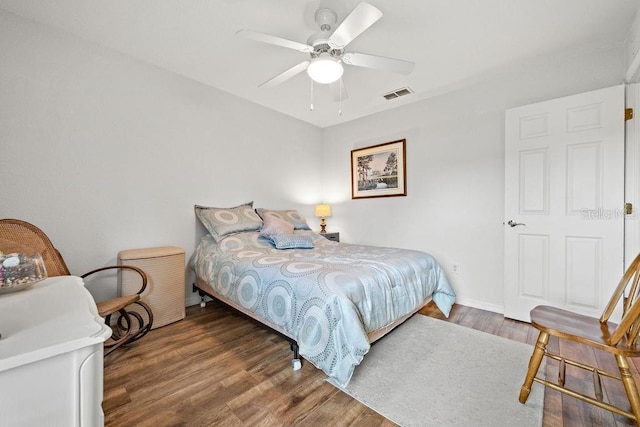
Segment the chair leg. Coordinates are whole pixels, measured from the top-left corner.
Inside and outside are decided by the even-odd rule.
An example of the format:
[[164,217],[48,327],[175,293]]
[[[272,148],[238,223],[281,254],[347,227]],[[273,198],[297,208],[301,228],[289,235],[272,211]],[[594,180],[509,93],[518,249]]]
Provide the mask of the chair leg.
[[143,307],[147,314],[148,323],[147,324],[145,328],[145,332],[143,335],[150,331],[153,325],[153,312],[151,308],[145,303],[141,301],[138,301],[138,304],[142,307]]
[[109,346],[105,345],[105,351],[104,355],[105,357],[112,353],[115,350],[128,341],[133,331],[132,325],[132,321],[127,311],[122,309],[117,312],[122,316],[118,320],[116,326],[114,327],[119,328],[119,324],[123,319],[127,326],[124,330],[124,335],[120,335],[119,332],[114,331],[111,338],[113,341]]
[[137,312],[133,311],[129,314],[135,313],[139,324],[139,329],[135,334],[129,341],[131,342],[140,339],[150,331],[153,324],[153,313],[151,309],[148,305],[141,301],[138,301],[134,303],[143,309],[146,313],[146,320]]
[[621,376],[629,402],[637,424],[640,425],[640,399],[637,387],[629,367],[629,364],[626,357],[622,355],[615,355],[616,359]]
[[549,339],[549,334],[541,331],[538,338],[532,355],[529,364],[527,373],[519,395],[519,402],[525,404],[531,391],[531,387],[539,368],[545,352]]

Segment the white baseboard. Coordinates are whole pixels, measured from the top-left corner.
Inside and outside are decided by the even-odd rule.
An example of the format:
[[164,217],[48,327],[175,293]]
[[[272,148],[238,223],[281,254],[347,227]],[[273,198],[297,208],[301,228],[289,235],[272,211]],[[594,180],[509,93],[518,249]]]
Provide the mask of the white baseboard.
[[[185,302],[185,306],[187,307],[195,305],[199,305],[201,301],[201,297],[200,296],[197,292],[194,292],[187,296]],[[209,296],[205,296],[205,301],[208,302],[213,300]]]
[[200,303],[200,298],[198,294],[197,293],[193,295],[186,299],[185,303],[186,307],[193,306],[191,305],[196,305]]
[[460,298],[456,298],[456,304],[458,304],[470,307],[484,310],[500,314],[504,314],[504,306],[499,305],[491,304],[470,299]]

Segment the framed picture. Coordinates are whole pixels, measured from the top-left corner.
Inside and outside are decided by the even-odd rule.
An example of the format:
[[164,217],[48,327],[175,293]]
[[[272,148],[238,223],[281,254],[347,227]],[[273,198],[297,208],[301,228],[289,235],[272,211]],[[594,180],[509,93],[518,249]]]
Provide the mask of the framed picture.
[[352,194],[352,199],[395,196],[406,196],[406,164],[405,151],[406,139],[390,142],[358,149],[351,150]]

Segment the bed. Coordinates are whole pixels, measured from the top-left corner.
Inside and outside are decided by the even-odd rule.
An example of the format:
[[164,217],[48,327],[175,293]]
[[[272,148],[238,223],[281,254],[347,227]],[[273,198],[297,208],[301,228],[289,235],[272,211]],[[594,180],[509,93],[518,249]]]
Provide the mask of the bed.
[[447,317],[456,297],[442,269],[431,255],[419,251],[340,243],[329,240],[310,230],[304,219],[295,210],[279,211],[253,208],[252,203],[232,208],[215,208],[196,206],[196,214],[210,233],[202,237],[190,261],[196,276],[194,287],[203,295],[209,295],[248,315],[288,338],[294,350],[341,385],[347,385],[355,368],[361,361],[373,343],[432,300]]

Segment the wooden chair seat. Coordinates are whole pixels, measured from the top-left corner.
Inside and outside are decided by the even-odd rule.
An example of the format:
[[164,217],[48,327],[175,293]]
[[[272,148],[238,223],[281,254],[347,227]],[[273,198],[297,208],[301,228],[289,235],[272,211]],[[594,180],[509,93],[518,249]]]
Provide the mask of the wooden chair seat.
[[105,317],[109,315],[117,312],[122,309],[123,309],[139,300],[140,298],[138,294],[133,294],[119,297],[101,302],[97,303],[98,311],[101,317]]
[[[640,397],[627,358],[640,356],[638,345],[640,330],[640,253],[624,274],[600,318],[596,318],[549,306],[537,306],[530,312],[532,325],[540,331],[519,396],[519,401],[524,404],[528,398],[533,382],[537,382],[547,387],[607,410],[633,419],[640,427]],[[614,355],[618,369],[618,373],[612,373],[580,361],[568,359],[560,355],[549,352],[547,348],[550,336],[599,349]],[[593,379],[594,393],[590,394],[565,386],[565,370],[567,365],[590,371]],[[631,410],[618,406],[606,401],[602,385],[602,377],[611,378],[622,382]],[[542,361],[544,357],[558,361],[558,374],[557,381],[551,381],[537,376]],[[619,325],[608,320],[618,305],[622,305],[622,318]]]
[[558,308],[549,306],[538,306],[530,312],[532,325],[539,330],[544,331],[553,336],[586,344],[614,354],[620,354],[630,357],[635,357],[640,356],[640,350],[632,349],[627,346],[626,340],[621,340],[616,346],[609,344],[613,332],[618,326],[617,324],[609,321],[602,323],[598,318],[582,315]]

